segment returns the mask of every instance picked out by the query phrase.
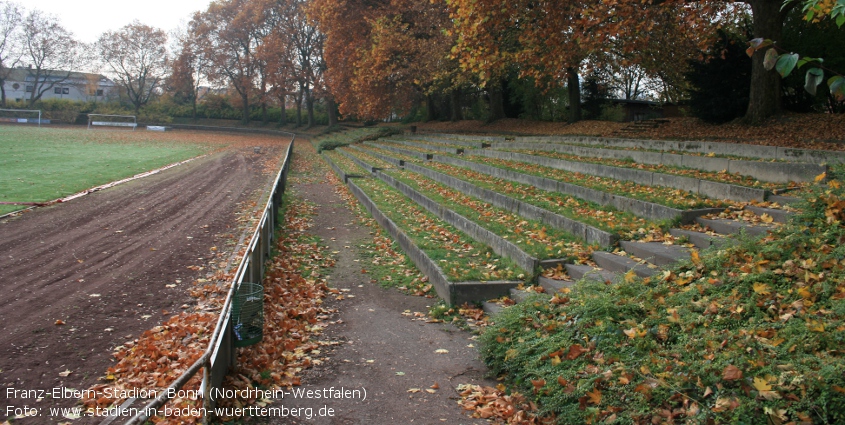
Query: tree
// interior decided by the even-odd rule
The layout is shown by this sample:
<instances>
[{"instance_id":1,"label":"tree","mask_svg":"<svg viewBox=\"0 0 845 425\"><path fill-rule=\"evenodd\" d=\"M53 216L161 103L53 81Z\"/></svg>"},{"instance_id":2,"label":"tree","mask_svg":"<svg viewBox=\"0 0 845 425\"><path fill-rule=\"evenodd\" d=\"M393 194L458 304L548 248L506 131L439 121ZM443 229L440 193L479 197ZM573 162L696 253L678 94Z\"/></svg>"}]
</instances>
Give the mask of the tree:
<instances>
[{"instance_id":1,"label":"tree","mask_svg":"<svg viewBox=\"0 0 845 425\"><path fill-rule=\"evenodd\" d=\"M167 36L164 31L142 24L136 20L116 31L108 31L101 35L97 43L100 60L108 66L116 81L126 92L130 103L134 106L135 113L138 114L142 106L146 105L160 87L167 72L167 52L166 48Z\"/></svg>"},{"instance_id":2,"label":"tree","mask_svg":"<svg viewBox=\"0 0 845 425\"><path fill-rule=\"evenodd\" d=\"M738 35L720 31L720 39L713 47L714 51L708 60L694 61L687 77L693 87L690 93L690 107L693 114L707 122L718 123L726 122L743 116L747 108L749 92L749 84L751 76L751 61L745 53L745 45L744 40L748 38L746 33Z\"/></svg>"},{"instance_id":3,"label":"tree","mask_svg":"<svg viewBox=\"0 0 845 425\"><path fill-rule=\"evenodd\" d=\"M581 89L579 73L599 65L609 57L603 54L608 49L618 52L610 57L623 58L622 66L641 64L647 65L645 52L680 51L686 44L665 42L689 38L698 46L718 22L718 10L713 7L698 6L675 2L652 4L638 0L623 0L611 2L568 1L560 2L539 2L528 0L517 0L504 3L493 0L447 0L457 35L457 44L453 52L463 68L479 75L482 81L498 82L502 73L509 67L519 68L521 77L529 77L548 88L567 85L569 94L570 121L580 120ZM664 61L663 66L677 66L684 61Z\"/></svg>"},{"instance_id":4,"label":"tree","mask_svg":"<svg viewBox=\"0 0 845 425\"><path fill-rule=\"evenodd\" d=\"M173 59L170 63L170 71L164 85L176 103L181 104L189 103L192 107L192 118L196 121L199 89L204 76L205 68L204 54L196 49L194 43L189 39L187 34L183 34L179 43Z\"/></svg>"},{"instance_id":5,"label":"tree","mask_svg":"<svg viewBox=\"0 0 845 425\"><path fill-rule=\"evenodd\" d=\"M453 37L444 31L449 22L448 12L443 3L436 2L405 0L313 0L308 13L317 21L320 28L325 34L326 82L333 96L339 103L340 112L366 119L385 118L397 111L406 112L423 99L427 99L429 110L433 109L433 95L440 90L455 92L459 83L454 85L457 63L447 59Z\"/></svg>"},{"instance_id":6,"label":"tree","mask_svg":"<svg viewBox=\"0 0 845 425\"><path fill-rule=\"evenodd\" d=\"M23 54L18 44L21 27L22 13L19 5L11 2L3 1L0 4L0 21L0 105L6 107L6 101L5 82L8 77L10 72L18 65Z\"/></svg>"},{"instance_id":7,"label":"tree","mask_svg":"<svg viewBox=\"0 0 845 425\"><path fill-rule=\"evenodd\" d=\"M189 25L192 36L201 52L209 59L209 79L215 82L228 84L239 96L243 123L249 123L252 94L254 90L258 63L255 56L255 51L260 42L258 27L265 24L247 11L252 11L248 0L222 0L210 4L207 11L195 14Z\"/></svg>"},{"instance_id":8,"label":"tree","mask_svg":"<svg viewBox=\"0 0 845 425\"><path fill-rule=\"evenodd\" d=\"M38 10L34 10L28 13L22 24L22 36L23 61L29 65L29 73L33 83L33 89L28 100L28 106L31 107L41 98L44 93L69 80L73 70L79 65L80 54L78 50L79 44L73 37L72 33L60 25L56 18Z\"/></svg>"}]
</instances>

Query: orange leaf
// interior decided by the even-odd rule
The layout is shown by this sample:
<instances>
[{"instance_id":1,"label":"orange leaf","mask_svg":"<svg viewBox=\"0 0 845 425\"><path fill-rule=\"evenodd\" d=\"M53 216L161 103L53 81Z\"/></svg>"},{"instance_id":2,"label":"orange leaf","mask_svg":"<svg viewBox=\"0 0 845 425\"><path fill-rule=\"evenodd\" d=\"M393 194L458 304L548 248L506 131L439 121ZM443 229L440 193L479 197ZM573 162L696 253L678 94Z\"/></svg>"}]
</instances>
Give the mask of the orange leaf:
<instances>
[{"instance_id":1,"label":"orange leaf","mask_svg":"<svg viewBox=\"0 0 845 425\"><path fill-rule=\"evenodd\" d=\"M576 344L571 346L568 353L565 357L569 360L573 360L580 356L582 354L589 351L581 346L580 344Z\"/></svg>"},{"instance_id":2,"label":"orange leaf","mask_svg":"<svg viewBox=\"0 0 845 425\"><path fill-rule=\"evenodd\" d=\"M690 254L691 256L691 260L693 264L697 266L701 265L702 262L699 254L697 250L692 250Z\"/></svg>"},{"instance_id":3,"label":"orange leaf","mask_svg":"<svg viewBox=\"0 0 845 425\"><path fill-rule=\"evenodd\" d=\"M741 370L734 366L730 365L723 370L722 377L725 380L729 381L741 379L743 374Z\"/></svg>"},{"instance_id":4,"label":"orange leaf","mask_svg":"<svg viewBox=\"0 0 845 425\"><path fill-rule=\"evenodd\" d=\"M592 392L588 392L586 393L589 398L587 402L596 405L600 405L601 403L602 395L601 391L597 388L595 388Z\"/></svg>"}]
</instances>

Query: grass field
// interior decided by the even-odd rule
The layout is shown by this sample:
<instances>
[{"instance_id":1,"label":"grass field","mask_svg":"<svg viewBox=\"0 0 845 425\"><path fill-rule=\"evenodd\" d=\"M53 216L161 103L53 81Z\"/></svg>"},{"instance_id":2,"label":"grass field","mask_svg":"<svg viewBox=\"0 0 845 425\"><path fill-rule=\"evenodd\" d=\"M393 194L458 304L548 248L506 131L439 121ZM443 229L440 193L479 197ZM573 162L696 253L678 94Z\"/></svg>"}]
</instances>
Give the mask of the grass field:
<instances>
[{"instance_id":1,"label":"grass field","mask_svg":"<svg viewBox=\"0 0 845 425\"><path fill-rule=\"evenodd\" d=\"M211 146L181 140L178 134L120 131L0 126L0 202L45 202L176 162L200 155L211 150ZM25 206L0 204L0 215L20 209Z\"/></svg>"}]
</instances>

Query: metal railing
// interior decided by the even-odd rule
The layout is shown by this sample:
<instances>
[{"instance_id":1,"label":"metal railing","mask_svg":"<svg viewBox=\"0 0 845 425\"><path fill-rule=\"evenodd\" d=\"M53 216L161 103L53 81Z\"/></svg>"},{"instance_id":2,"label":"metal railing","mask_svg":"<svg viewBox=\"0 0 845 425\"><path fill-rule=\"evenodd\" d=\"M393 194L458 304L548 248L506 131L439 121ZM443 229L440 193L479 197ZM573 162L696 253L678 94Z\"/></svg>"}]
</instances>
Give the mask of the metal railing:
<instances>
[{"instance_id":1,"label":"metal railing","mask_svg":"<svg viewBox=\"0 0 845 425\"><path fill-rule=\"evenodd\" d=\"M209 412L216 406L210 395L213 388L219 388L230 368L235 367L237 358L232 324L230 318L234 296L242 282L261 282L264 274L264 264L269 258L275 231L278 224L277 214L282 202L282 197L285 192L288 172L291 165L295 135L291 133L291 140L282 166L276 177L262 216L236 271L207 349L201 357L153 400L140 409L137 414L124 424L128 425L141 424L147 420L170 399L169 394L177 393L192 378L202 369L203 377L201 390L203 395L203 423L207 423Z\"/></svg>"}]
</instances>

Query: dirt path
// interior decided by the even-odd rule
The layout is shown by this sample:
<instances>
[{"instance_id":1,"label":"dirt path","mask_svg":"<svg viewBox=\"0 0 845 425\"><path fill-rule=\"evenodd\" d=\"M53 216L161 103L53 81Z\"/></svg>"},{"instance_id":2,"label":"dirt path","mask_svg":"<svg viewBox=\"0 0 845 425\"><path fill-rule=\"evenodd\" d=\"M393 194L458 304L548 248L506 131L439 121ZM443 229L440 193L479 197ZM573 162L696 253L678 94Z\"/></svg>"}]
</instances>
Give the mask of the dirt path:
<instances>
[{"instance_id":1,"label":"dirt path","mask_svg":"<svg viewBox=\"0 0 845 425\"><path fill-rule=\"evenodd\" d=\"M56 400L42 394L13 393L9 390L50 390L54 388L85 389L96 383L113 361L112 349L165 320L183 308L193 308L193 301L187 293L192 283L208 271L191 271L187 266L202 266L217 258L227 242L236 237L238 203L253 199L256 191L263 191L269 178L264 163L270 155L281 156L283 147L267 147L261 155L245 148L227 150L157 174L65 203L33 211L0 223L0 347L0 417L15 416L8 406L40 408L41 417L24 419L21 423L45 423L67 419L49 416L48 407L72 407L78 400L72 397Z\"/></svg>"},{"instance_id":2,"label":"dirt path","mask_svg":"<svg viewBox=\"0 0 845 425\"><path fill-rule=\"evenodd\" d=\"M465 424L486 422L466 415L458 404L455 387L463 383L496 384L483 378L486 368L479 359L473 335L449 324L431 323L414 316L414 312L426 313L436 300L403 294L395 289L385 289L371 282L369 275L360 272L366 266L360 251L361 245L372 241L371 229L361 224L336 193L333 185L324 181L293 184L294 193L318 206L312 232L320 236L332 251L338 251L336 265L329 280L331 286L342 290L345 298L342 302L332 298L326 302L340 312L329 320L341 322L329 326L323 337L343 342L327 356L329 361L307 372L299 389L320 392L342 389L359 391L362 398L298 399L290 395L274 403L273 407L298 408L311 408L312 418L307 418L307 409L283 418L266 419L271 424ZM303 150L314 148L298 142L297 154L305 154ZM333 409L332 417L326 409Z\"/></svg>"}]
</instances>

